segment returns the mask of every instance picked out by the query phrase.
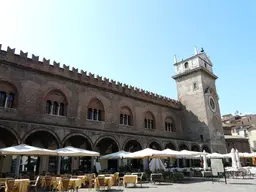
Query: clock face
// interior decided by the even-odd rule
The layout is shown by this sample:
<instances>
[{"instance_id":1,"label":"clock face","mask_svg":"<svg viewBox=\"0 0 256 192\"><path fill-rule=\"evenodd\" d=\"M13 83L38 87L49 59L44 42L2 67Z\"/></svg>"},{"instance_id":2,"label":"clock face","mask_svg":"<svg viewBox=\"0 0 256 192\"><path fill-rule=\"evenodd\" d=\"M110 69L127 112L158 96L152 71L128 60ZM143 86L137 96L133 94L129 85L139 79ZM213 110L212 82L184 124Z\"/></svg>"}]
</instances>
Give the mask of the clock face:
<instances>
[{"instance_id":1,"label":"clock face","mask_svg":"<svg viewBox=\"0 0 256 192\"><path fill-rule=\"evenodd\" d=\"M209 98L209 105L210 109L214 112L216 112L217 106L216 108L216 103L213 97L211 95Z\"/></svg>"}]
</instances>

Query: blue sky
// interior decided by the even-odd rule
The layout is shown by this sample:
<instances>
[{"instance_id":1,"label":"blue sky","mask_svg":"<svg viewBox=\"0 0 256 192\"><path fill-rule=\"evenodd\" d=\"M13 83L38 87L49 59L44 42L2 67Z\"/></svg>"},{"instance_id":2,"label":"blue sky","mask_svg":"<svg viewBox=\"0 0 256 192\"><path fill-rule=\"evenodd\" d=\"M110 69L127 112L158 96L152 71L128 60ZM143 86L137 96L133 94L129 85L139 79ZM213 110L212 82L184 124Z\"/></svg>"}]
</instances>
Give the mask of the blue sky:
<instances>
[{"instance_id":1,"label":"blue sky","mask_svg":"<svg viewBox=\"0 0 256 192\"><path fill-rule=\"evenodd\" d=\"M256 40L255 36L256 32L256 1L224 1L216 0L212 1L198 0L112 0L75 0L71 1L65 0L44 0L40 1L26 0L1 1L0 12L1 19L0 36L0 44L28 52L49 59L97 74L172 98L177 99L176 84L170 77L174 75L173 60L173 55L176 54L179 60L193 55L194 47L203 48L210 57L214 66L214 72L218 76L217 87L220 99L221 114L233 113L237 110L243 113L255 113L254 96L256 92L254 84L256 77L256 63L254 59Z\"/></svg>"}]
</instances>

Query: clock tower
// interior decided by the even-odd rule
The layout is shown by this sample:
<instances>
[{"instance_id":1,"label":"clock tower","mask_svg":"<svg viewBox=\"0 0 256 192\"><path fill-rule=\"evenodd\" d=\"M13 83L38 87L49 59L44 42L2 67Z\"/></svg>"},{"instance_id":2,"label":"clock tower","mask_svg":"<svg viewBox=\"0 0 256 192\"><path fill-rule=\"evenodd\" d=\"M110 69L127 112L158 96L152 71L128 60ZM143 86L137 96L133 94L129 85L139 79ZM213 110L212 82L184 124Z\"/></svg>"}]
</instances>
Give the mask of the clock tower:
<instances>
[{"instance_id":1,"label":"clock tower","mask_svg":"<svg viewBox=\"0 0 256 192\"><path fill-rule=\"evenodd\" d=\"M193 141L199 141L203 143L207 143L210 147L212 152L226 153L226 147L219 105L218 100L219 100L218 96L215 82L217 77L213 72L213 66L209 58L206 54L203 49L198 53L195 47L195 55L179 62L177 61L176 56L174 58L175 74L173 78L176 82L179 101L181 102L184 108L184 113L185 117L184 122L185 127L184 130L186 138Z\"/></svg>"}]
</instances>

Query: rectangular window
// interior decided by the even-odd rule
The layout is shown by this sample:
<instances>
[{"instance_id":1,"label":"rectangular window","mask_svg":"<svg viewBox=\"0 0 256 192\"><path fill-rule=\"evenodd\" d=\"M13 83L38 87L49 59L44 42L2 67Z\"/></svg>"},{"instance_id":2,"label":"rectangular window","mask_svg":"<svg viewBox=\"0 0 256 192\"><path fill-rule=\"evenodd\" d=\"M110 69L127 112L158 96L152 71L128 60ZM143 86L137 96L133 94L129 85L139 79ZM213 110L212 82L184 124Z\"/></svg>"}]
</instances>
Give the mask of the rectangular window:
<instances>
[{"instance_id":1,"label":"rectangular window","mask_svg":"<svg viewBox=\"0 0 256 192\"><path fill-rule=\"evenodd\" d=\"M203 135L200 135L200 139L202 143L204 139L203 136Z\"/></svg>"},{"instance_id":2,"label":"rectangular window","mask_svg":"<svg viewBox=\"0 0 256 192\"><path fill-rule=\"evenodd\" d=\"M92 119L92 110L91 107L88 111L88 119Z\"/></svg>"},{"instance_id":3,"label":"rectangular window","mask_svg":"<svg viewBox=\"0 0 256 192\"><path fill-rule=\"evenodd\" d=\"M154 129L154 123L152 119L151 122L151 129Z\"/></svg>"},{"instance_id":4,"label":"rectangular window","mask_svg":"<svg viewBox=\"0 0 256 192\"><path fill-rule=\"evenodd\" d=\"M199 83L195 82L193 84L193 90L197 90L198 88L198 84Z\"/></svg>"},{"instance_id":5,"label":"rectangular window","mask_svg":"<svg viewBox=\"0 0 256 192\"><path fill-rule=\"evenodd\" d=\"M127 115L124 115L124 125L127 125L128 123Z\"/></svg>"},{"instance_id":6,"label":"rectangular window","mask_svg":"<svg viewBox=\"0 0 256 192\"><path fill-rule=\"evenodd\" d=\"M147 119L144 119L144 124L145 128L148 128L147 123Z\"/></svg>"},{"instance_id":7,"label":"rectangular window","mask_svg":"<svg viewBox=\"0 0 256 192\"><path fill-rule=\"evenodd\" d=\"M120 124L123 124L123 114L120 114Z\"/></svg>"},{"instance_id":8,"label":"rectangular window","mask_svg":"<svg viewBox=\"0 0 256 192\"><path fill-rule=\"evenodd\" d=\"M128 115L128 125L131 125L131 117L132 116Z\"/></svg>"},{"instance_id":9,"label":"rectangular window","mask_svg":"<svg viewBox=\"0 0 256 192\"><path fill-rule=\"evenodd\" d=\"M93 120L97 120L97 110L94 110L93 116Z\"/></svg>"}]
</instances>

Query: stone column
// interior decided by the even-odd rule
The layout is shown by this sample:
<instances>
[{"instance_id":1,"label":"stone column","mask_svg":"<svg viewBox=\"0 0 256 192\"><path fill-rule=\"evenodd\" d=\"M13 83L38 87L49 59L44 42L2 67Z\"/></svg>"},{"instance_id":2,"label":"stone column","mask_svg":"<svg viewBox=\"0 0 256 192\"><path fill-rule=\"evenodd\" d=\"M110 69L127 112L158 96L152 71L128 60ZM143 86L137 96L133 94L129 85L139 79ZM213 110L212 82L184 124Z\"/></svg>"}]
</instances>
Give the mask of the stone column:
<instances>
[{"instance_id":1,"label":"stone column","mask_svg":"<svg viewBox=\"0 0 256 192\"><path fill-rule=\"evenodd\" d=\"M186 160L187 159L183 158L183 167L187 167Z\"/></svg>"},{"instance_id":2,"label":"stone column","mask_svg":"<svg viewBox=\"0 0 256 192\"><path fill-rule=\"evenodd\" d=\"M143 159L143 165L144 171L148 170L149 168L149 162L148 158L144 158L146 159Z\"/></svg>"},{"instance_id":3,"label":"stone column","mask_svg":"<svg viewBox=\"0 0 256 192\"><path fill-rule=\"evenodd\" d=\"M61 167L61 156L58 156L57 159L57 175L61 174L60 173Z\"/></svg>"},{"instance_id":4,"label":"stone column","mask_svg":"<svg viewBox=\"0 0 256 192\"><path fill-rule=\"evenodd\" d=\"M41 156L40 159L39 169L39 173L46 172L48 172L48 168L49 158L48 156Z\"/></svg>"},{"instance_id":5,"label":"stone column","mask_svg":"<svg viewBox=\"0 0 256 192\"><path fill-rule=\"evenodd\" d=\"M176 159L177 163L177 167L181 167L180 166L179 158Z\"/></svg>"},{"instance_id":6,"label":"stone column","mask_svg":"<svg viewBox=\"0 0 256 192\"><path fill-rule=\"evenodd\" d=\"M15 176L18 177L19 177L20 161L21 157L19 154L16 159L15 172Z\"/></svg>"},{"instance_id":7,"label":"stone column","mask_svg":"<svg viewBox=\"0 0 256 192\"><path fill-rule=\"evenodd\" d=\"M96 120L99 121L99 110L97 110L96 113Z\"/></svg>"},{"instance_id":8,"label":"stone column","mask_svg":"<svg viewBox=\"0 0 256 192\"><path fill-rule=\"evenodd\" d=\"M94 166L96 161L95 157L91 157L91 169L92 173L94 170Z\"/></svg>"}]
</instances>

